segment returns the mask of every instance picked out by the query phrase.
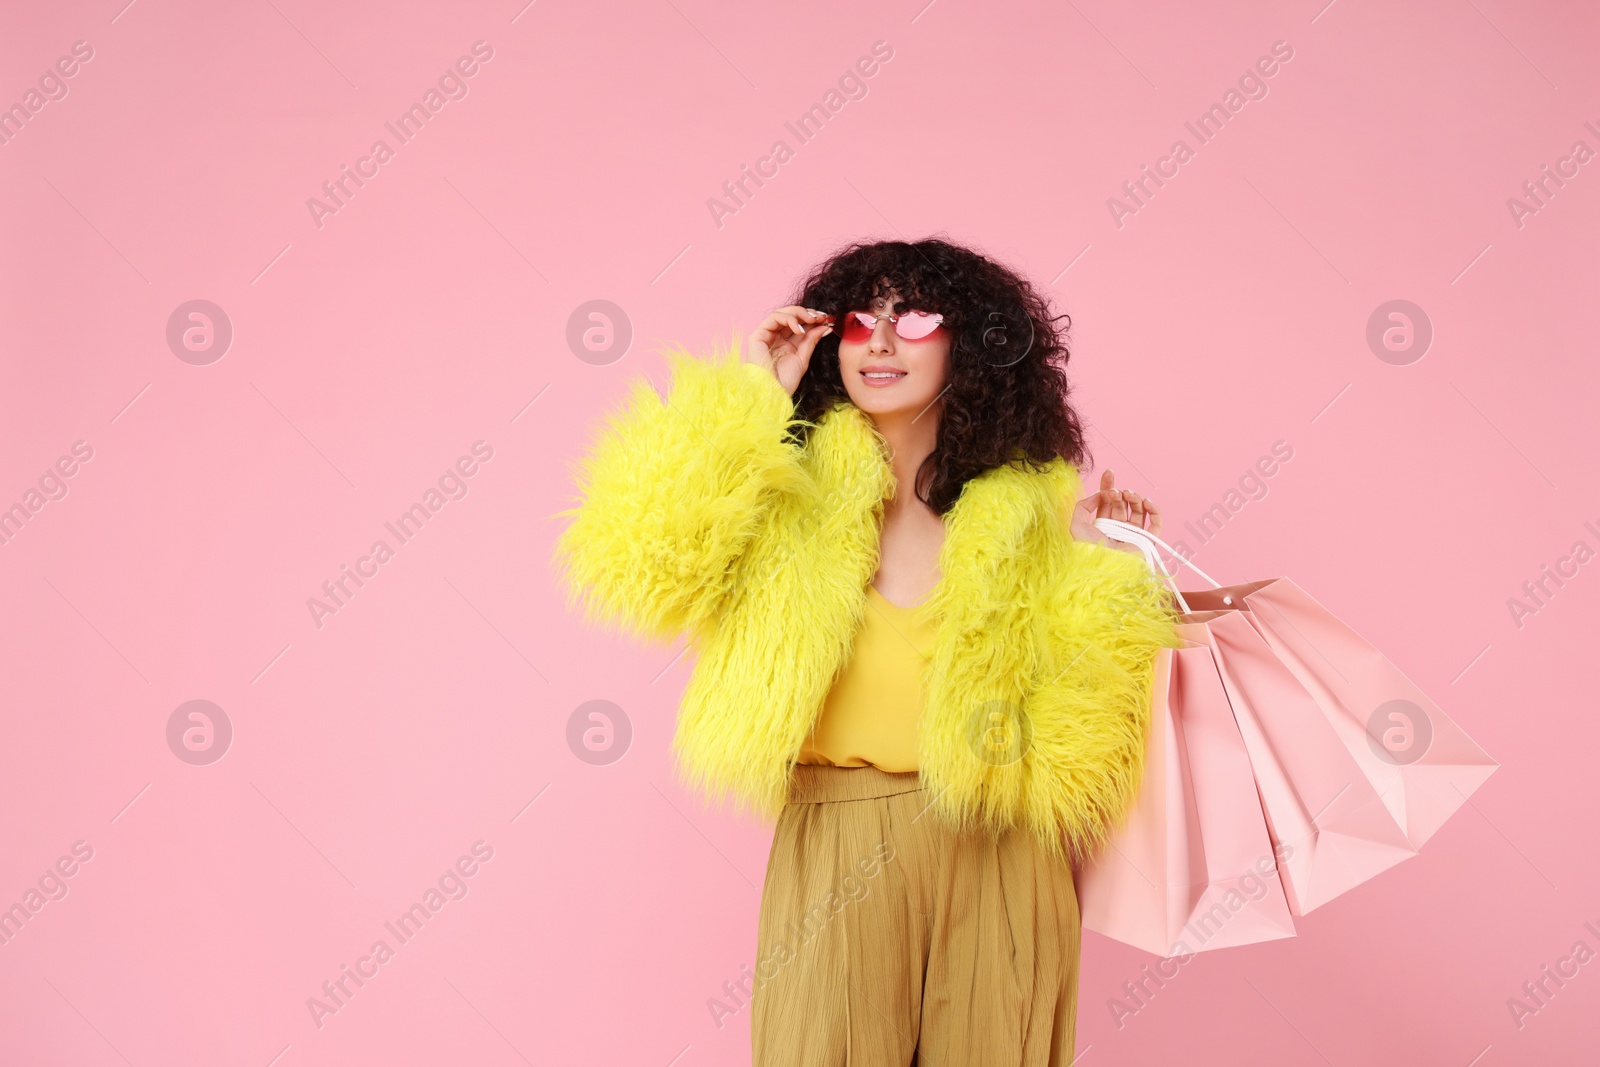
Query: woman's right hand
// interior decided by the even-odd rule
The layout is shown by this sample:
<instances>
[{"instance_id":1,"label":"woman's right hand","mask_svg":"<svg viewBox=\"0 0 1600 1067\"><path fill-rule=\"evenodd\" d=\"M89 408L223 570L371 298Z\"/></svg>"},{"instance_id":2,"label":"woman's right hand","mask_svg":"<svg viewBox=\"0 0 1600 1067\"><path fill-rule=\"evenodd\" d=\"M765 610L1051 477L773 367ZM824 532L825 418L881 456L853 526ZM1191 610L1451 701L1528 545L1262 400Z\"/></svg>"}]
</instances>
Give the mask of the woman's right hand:
<instances>
[{"instance_id":1,"label":"woman's right hand","mask_svg":"<svg viewBox=\"0 0 1600 1067\"><path fill-rule=\"evenodd\" d=\"M833 331L832 316L796 305L790 305L773 310L748 338L742 361L756 364L772 372L786 391L792 396L807 368L813 351L822 338Z\"/></svg>"}]
</instances>

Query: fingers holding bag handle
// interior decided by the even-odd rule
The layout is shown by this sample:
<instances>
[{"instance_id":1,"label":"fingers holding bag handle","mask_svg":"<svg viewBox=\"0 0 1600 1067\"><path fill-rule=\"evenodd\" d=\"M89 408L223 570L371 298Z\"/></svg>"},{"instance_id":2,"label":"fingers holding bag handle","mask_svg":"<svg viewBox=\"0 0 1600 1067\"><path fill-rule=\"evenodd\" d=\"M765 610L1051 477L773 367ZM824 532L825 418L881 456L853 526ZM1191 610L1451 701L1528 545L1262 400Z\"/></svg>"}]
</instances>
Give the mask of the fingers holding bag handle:
<instances>
[{"instance_id":1,"label":"fingers holding bag handle","mask_svg":"<svg viewBox=\"0 0 1600 1067\"><path fill-rule=\"evenodd\" d=\"M1095 519L1094 525L1108 537L1136 545L1143 553L1153 572L1159 574L1174 594L1181 610L1187 615L1191 610L1177 587L1176 573L1168 570L1162 560L1160 549L1178 560L1181 566L1187 567L1215 588L1221 588L1222 584L1201 569L1152 532L1119 520L1107 518Z\"/></svg>"}]
</instances>

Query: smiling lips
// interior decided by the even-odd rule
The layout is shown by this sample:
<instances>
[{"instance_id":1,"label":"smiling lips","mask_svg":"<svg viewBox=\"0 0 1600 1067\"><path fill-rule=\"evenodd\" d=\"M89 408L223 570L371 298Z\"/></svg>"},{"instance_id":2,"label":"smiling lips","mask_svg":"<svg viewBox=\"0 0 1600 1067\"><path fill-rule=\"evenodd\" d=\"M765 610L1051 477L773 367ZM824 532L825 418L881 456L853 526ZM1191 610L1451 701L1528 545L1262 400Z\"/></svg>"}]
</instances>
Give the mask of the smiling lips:
<instances>
[{"instance_id":1,"label":"smiling lips","mask_svg":"<svg viewBox=\"0 0 1600 1067\"><path fill-rule=\"evenodd\" d=\"M895 368L883 365L869 365L861 369L861 376L868 385L875 387L883 387L894 384L906 376L908 372Z\"/></svg>"}]
</instances>

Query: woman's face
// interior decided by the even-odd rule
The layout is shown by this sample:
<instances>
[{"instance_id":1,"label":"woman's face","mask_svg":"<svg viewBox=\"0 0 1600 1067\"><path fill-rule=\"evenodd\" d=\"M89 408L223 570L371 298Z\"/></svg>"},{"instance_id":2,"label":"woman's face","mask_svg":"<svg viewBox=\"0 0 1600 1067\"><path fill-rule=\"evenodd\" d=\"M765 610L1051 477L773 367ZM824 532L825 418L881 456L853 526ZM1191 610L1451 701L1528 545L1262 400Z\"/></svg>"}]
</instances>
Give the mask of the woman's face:
<instances>
[{"instance_id":1,"label":"woman's face","mask_svg":"<svg viewBox=\"0 0 1600 1067\"><path fill-rule=\"evenodd\" d=\"M880 317L867 340L848 341L840 325L839 360L843 384L856 407L873 416L905 415L909 421L935 407L947 384L951 339L949 329L942 325L926 338L908 341L900 337L889 319ZM893 314L898 294L892 290L877 300L871 308L860 308L878 315ZM900 311L924 310L907 306Z\"/></svg>"}]
</instances>

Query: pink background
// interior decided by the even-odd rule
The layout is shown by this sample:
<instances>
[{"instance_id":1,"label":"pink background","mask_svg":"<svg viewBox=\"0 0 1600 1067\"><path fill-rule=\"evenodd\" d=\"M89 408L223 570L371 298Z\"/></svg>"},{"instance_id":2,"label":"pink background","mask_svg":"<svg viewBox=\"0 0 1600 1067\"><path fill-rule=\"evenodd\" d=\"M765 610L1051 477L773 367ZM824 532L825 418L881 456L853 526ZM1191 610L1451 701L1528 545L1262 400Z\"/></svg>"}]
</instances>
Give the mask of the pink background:
<instances>
[{"instance_id":1,"label":"pink background","mask_svg":"<svg viewBox=\"0 0 1600 1067\"><path fill-rule=\"evenodd\" d=\"M845 238L944 235L980 246L1043 283L1074 320L1076 380L1099 462L1163 506L1173 538L1283 440L1294 455L1195 557L1225 581L1287 574L1379 646L1504 766L1418 856L1300 921L1298 938L1200 955L1119 1029L1106 1004L1152 957L1090 933L1084 941L1079 1046L1091 1063L1573 1064L1593 1059L1600 962L1590 962L1519 1028L1506 1002L1600 924L1592 652L1600 563L1590 562L1518 626L1507 603L1580 541L1600 550L1593 318L1600 163L1589 162L1519 227L1506 202L1600 128L1599 10L1581 3L1031 5L631 3L110 3L30 5L0 33L0 105L19 101L81 39L94 53L1 149L0 508L63 485L0 549L5 705L0 904L19 902L81 840L93 855L0 951L0 1061L6 1064L747 1063L749 1009L716 1026L706 1004L751 961L770 828L706 808L672 779L668 745L688 660L582 629L564 611L548 565L573 456L634 374L664 382L659 340L701 347L751 327L812 263ZM449 902L320 1028L306 1005L479 840L493 851ZM306 603L376 540L481 440L492 453L422 530L319 627ZM624 759L591 766L568 747L568 719L591 699L619 706L634 731ZM168 720L191 699L220 706L234 732L223 759L193 766L168 747ZM1381 361L1365 341L1369 316L1396 298L1420 305L1435 331L1425 356ZM234 332L223 358L189 363L167 345L168 318L196 298L221 306ZM1210 144L1184 129L1280 41L1294 52ZM408 144L384 130L479 40L493 53ZM567 341L569 318L591 299L614 301L632 323L631 347L581 359ZM879 40L893 53L807 145L785 130ZM1182 137L1196 154L1120 228L1106 203ZM719 226L706 202L782 137L795 156ZM306 203L382 137L395 154L319 227ZM93 455L58 483L45 474L81 440Z\"/></svg>"}]
</instances>

